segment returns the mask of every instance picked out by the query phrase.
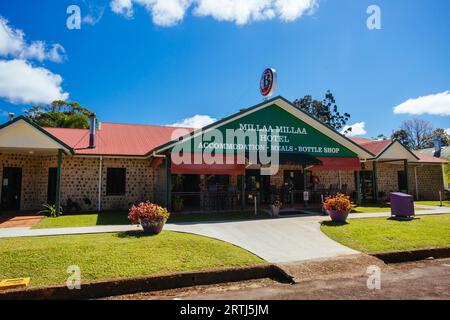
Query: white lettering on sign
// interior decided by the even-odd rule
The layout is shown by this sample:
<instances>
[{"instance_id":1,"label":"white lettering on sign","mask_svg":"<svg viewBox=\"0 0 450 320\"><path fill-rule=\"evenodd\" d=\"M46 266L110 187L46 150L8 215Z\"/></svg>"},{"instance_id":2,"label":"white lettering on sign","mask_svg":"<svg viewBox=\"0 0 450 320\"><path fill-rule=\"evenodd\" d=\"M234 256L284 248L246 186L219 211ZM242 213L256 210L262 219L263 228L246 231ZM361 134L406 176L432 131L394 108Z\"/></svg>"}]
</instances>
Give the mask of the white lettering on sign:
<instances>
[{"instance_id":1,"label":"white lettering on sign","mask_svg":"<svg viewBox=\"0 0 450 320\"><path fill-rule=\"evenodd\" d=\"M285 126L270 126L255 124L239 124L240 128L240 130L247 131L267 132L268 133L278 132L278 134L287 134L306 135L308 134L306 130L306 128L293 127Z\"/></svg>"}]
</instances>

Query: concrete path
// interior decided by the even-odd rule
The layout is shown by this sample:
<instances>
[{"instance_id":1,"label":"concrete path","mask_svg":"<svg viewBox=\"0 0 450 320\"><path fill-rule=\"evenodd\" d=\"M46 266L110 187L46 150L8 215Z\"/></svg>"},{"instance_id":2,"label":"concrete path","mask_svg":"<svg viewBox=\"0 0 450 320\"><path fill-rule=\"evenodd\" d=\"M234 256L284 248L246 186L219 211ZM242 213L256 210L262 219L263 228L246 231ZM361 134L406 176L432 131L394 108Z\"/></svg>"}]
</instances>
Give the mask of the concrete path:
<instances>
[{"instance_id":1,"label":"concrete path","mask_svg":"<svg viewBox=\"0 0 450 320\"><path fill-rule=\"evenodd\" d=\"M167 225L166 229L168 230L191 233L205 236L228 242L245 249L272 263L283 263L301 261L314 259L335 257L343 255L357 254L358 252L342 245L330 239L320 231L319 216L311 217L299 217L270 220L247 221L235 222L211 223Z\"/></svg>"}]
</instances>

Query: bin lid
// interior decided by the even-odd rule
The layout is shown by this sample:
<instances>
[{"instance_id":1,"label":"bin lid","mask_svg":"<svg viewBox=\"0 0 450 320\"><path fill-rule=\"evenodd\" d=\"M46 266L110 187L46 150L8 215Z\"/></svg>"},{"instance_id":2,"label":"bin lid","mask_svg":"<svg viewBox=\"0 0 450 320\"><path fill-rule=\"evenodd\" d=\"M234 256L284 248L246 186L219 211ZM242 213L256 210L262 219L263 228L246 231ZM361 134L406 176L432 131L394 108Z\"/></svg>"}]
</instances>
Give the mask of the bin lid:
<instances>
[{"instance_id":1,"label":"bin lid","mask_svg":"<svg viewBox=\"0 0 450 320\"><path fill-rule=\"evenodd\" d=\"M409 198L412 198L413 196L411 195L399 192L393 192L389 195L399 197Z\"/></svg>"}]
</instances>

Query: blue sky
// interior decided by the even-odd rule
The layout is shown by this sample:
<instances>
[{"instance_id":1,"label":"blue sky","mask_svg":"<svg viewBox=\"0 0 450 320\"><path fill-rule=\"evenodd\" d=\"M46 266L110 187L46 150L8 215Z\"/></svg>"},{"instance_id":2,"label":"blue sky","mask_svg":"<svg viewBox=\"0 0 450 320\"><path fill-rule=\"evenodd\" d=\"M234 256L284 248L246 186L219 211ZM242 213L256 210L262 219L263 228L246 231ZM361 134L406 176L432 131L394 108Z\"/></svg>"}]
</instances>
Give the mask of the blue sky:
<instances>
[{"instance_id":1,"label":"blue sky","mask_svg":"<svg viewBox=\"0 0 450 320\"><path fill-rule=\"evenodd\" d=\"M24 108L34 104L42 90L49 90L49 95L63 94L96 112L101 121L152 124L171 124L196 115L207 115L214 118L221 118L262 101L258 89L260 73L268 66L277 68L279 81L276 93L291 100L309 94L319 99L328 88L333 92L341 110L352 114L351 124L364 122L368 137L383 133L389 135L403 120L418 117L429 120L437 127L450 128L450 72L450 22L448 15L450 4L449 0L370 0L317 0L314 10L295 17L289 16L290 11L267 12L248 20L238 10L227 12L229 8L205 7L201 13L197 3L184 9L182 18L176 9L173 16L158 16L157 8L134 3L131 11L112 12L110 0L34 1L30 0L0 1L0 14L12 31L22 30L22 40L29 48L34 41L46 41L41 57L33 49L6 52L0 36L0 106L6 122L5 112L21 113ZM74 4L80 6L82 18L91 17L93 21L81 24L81 30L70 30L66 27L67 7ZM381 30L368 30L366 8L373 3L381 8ZM51 73L51 81L45 88L35 87L43 72L33 81L23 84L23 78L32 79L37 68ZM25 76L17 80L32 92L16 92L9 74L18 75L14 70L22 70ZM419 97L425 98L402 105L405 114L394 114L393 107ZM412 111L434 113L412 115ZM55 44L60 45L63 49L51 50ZM156 0L136 0L149 3ZM306 3L314 0L297 0Z\"/></svg>"}]
</instances>

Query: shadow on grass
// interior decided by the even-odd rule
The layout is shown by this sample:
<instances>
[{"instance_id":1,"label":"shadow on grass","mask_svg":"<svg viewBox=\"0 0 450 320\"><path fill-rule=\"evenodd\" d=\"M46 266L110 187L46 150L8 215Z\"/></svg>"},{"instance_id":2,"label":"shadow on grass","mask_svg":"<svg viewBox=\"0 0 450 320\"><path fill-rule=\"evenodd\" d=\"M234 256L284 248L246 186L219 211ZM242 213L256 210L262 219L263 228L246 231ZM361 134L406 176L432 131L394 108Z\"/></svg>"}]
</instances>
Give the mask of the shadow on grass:
<instances>
[{"instance_id":1,"label":"shadow on grass","mask_svg":"<svg viewBox=\"0 0 450 320\"><path fill-rule=\"evenodd\" d=\"M397 217L393 216L395 217L391 217L386 220L394 221L403 222L408 222L418 220L422 220L418 217Z\"/></svg>"},{"instance_id":2,"label":"shadow on grass","mask_svg":"<svg viewBox=\"0 0 450 320\"><path fill-rule=\"evenodd\" d=\"M324 221L320 223L322 224L320 225L331 227L339 227L347 225L349 225L349 223L347 222L340 222L328 221Z\"/></svg>"},{"instance_id":3,"label":"shadow on grass","mask_svg":"<svg viewBox=\"0 0 450 320\"><path fill-rule=\"evenodd\" d=\"M140 238L148 238L156 236L156 235L147 234L145 233L141 230L135 230L137 231L133 231L119 232L117 235L118 238L135 238L139 239Z\"/></svg>"},{"instance_id":4,"label":"shadow on grass","mask_svg":"<svg viewBox=\"0 0 450 320\"><path fill-rule=\"evenodd\" d=\"M105 211L99 213L97 219L96 225L127 225L131 223L128 219L128 213L125 211L118 211L120 212L112 211Z\"/></svg>"}]
</instances>

